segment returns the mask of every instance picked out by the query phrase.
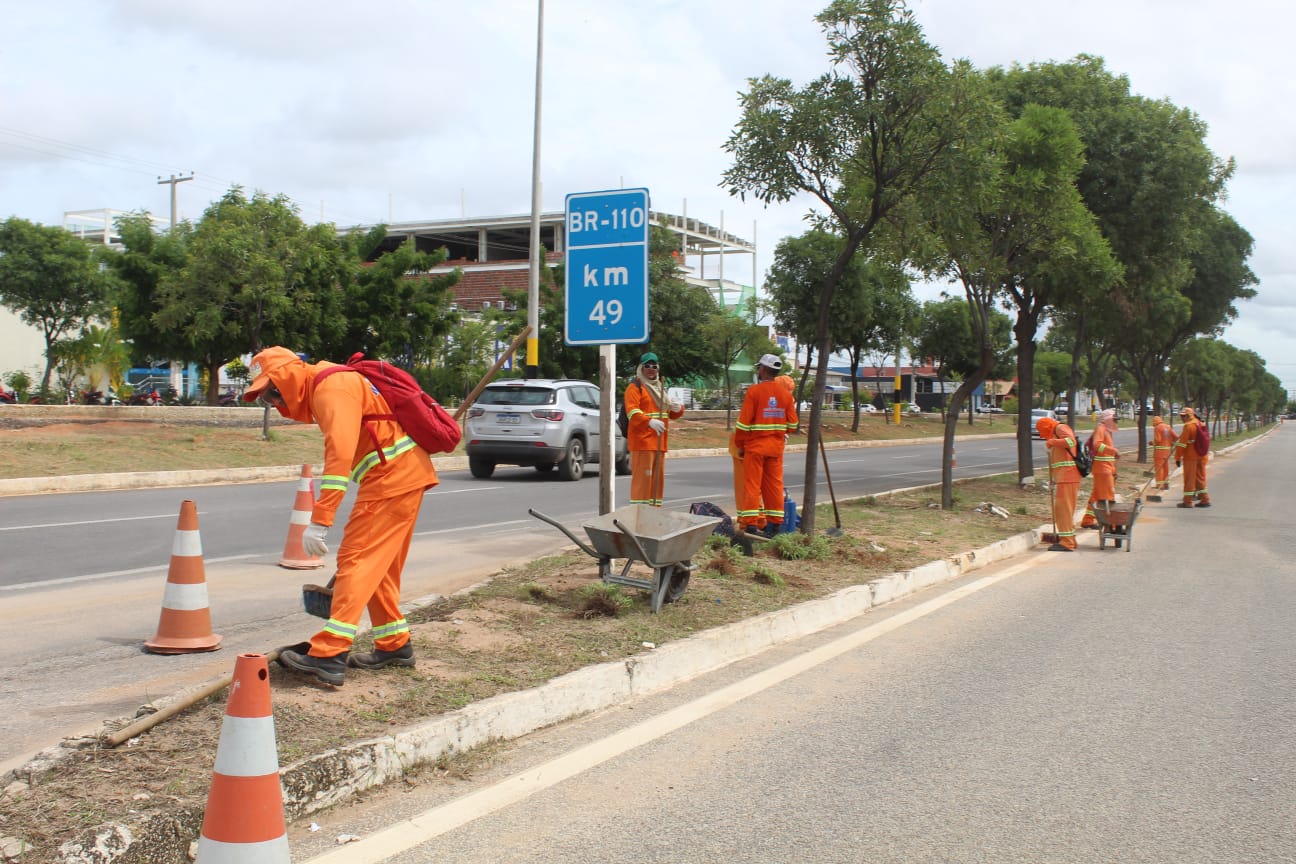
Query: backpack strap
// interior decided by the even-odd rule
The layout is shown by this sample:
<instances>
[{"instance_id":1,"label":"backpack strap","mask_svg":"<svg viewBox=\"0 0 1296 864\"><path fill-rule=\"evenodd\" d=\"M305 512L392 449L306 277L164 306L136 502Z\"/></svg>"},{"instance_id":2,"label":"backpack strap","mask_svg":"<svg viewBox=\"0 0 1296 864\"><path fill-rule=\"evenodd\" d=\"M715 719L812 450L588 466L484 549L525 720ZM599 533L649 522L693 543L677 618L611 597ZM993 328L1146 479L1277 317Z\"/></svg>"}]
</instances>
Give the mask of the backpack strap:
<instances>
[{"instance_id":1,"label":"backpack strap","mask_svg":"<svg viewBox=\"0 0 1296 864\"><path fill-rule=\"evenodd\" d=\"M370 437L381 464L386 465L387 459L379 440L374 424L375 420L386 420L395 421L395 416L389 412L385 414L364 414L361 419L362 425ZM335 365L320 371L312 381L312 394L322 380L336 372L349 371L359 374L364 378L363 374L356 369L347 365ZM366 383L370 383L366 377Z\"/></svg>"}]
</instances>

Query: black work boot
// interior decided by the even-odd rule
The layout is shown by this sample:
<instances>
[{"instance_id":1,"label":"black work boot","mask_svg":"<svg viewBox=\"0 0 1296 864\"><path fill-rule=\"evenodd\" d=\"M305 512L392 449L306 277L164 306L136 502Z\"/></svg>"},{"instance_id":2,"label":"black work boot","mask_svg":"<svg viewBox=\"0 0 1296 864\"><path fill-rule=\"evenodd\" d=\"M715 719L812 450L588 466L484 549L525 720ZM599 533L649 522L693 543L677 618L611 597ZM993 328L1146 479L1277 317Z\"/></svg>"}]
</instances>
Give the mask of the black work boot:
<instances>
[{"instance_id":1,"label":"black work boot","mask_svg":"<svg viewBox=\"0 0 1296 864\"><path fill-rule=\"evenodd\" d=\"M343 654L325 658L312 656L300 649L305 645L308 649L309 643L301 643L293 647L280 649L278 661L284 668L313 675L320 681L335 686L340 686L344 683L347 655Z\"/></svg>"},{"instance_id":2,"label":"black work boot","mask_svg":"<svg viewBox=\"0 0 1296 864\"><path fill-rule=\"evenodd\" d=\"M394 651L387 651L375 648L372 652L354 653L350 654L347 661L348 665L352 667L366 669L377 669L389 666L411 667L415 666L415 662L412 645L408 642L400 648Z\"/></svg>"}]
</instances>

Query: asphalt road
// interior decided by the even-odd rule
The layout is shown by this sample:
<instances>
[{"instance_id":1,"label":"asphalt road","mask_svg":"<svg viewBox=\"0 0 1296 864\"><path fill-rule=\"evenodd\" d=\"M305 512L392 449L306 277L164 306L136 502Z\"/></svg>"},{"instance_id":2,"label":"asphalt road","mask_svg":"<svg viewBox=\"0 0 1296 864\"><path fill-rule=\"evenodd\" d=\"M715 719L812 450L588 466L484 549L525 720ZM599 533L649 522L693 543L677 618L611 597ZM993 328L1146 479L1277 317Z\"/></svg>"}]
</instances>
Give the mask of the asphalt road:
<instances>
[{"instance_id":1,"label":"asphalt road","mask_svg":"<svg viewBox=\"0 0 1296 864\"><path fill-rule=\"evenodd\" d=\"M98 732L104 719L130 715L138 706L227 672L232 653L262 652L309 637L320 624L301 610L301 584L326 581L332 570L292 571L278 567L297 490L295 482L0 497L0 651L7 660L0 684L0 771L66 736ZM491 480L475 480L465 471L444 471L441 484L427 495L403 580L405 600L458 591L511 564L547 554L571 544L559 531L526 515L529 506L556 518L580 536L579 522L597 513L597 479L563 483L529 469L499 469ZM141 643L156 633L180 503L188 497L197 503L213 630L224 638L219 652L169 656L144 654ZM834 489L839 499L939 481L940 447L933 443L828 451ZM712 500L729 509L733 485L728 456L668 459L666 507L683 508L692 501ZM959 444L956 477L1015 471L1014 440L1008 437L969 439ZM792 496L800 498L805 455L791 452L784 465ZM617 501L625 502L629 478L617 478ZM820 470L819 503L830 499ZM341 534L337 527L329 538L335 545Z\"/></svg>"},{"instance_id":2,"label":"asphalt road","mask_svg":"<svg viewBox=\"0 0 1296 864\"><path fill-rule=\"evenodd\" d=\"M1210 465L1211 509L1177 510L1174 496L1146 508L1136 524L1134 551L1098 550L1090 533L1078 554L1034 553L879 609L830 631L773 649L653 697L537 733L494 753L468 779L428 776L313 817L322 830L289 829L295 861L495 864L585 861L684 864L688 862L1134 862L1262 864L1296 860L1291 777L1296 776L1296 728L1291 721L1296 683L1296 643L1291 638L1296 543L1286 505L1296 473L1296 429L1281 429L1264 441ZM334 843L341 833L362 838L340 849Z\"/></svg>"}]
</instances>

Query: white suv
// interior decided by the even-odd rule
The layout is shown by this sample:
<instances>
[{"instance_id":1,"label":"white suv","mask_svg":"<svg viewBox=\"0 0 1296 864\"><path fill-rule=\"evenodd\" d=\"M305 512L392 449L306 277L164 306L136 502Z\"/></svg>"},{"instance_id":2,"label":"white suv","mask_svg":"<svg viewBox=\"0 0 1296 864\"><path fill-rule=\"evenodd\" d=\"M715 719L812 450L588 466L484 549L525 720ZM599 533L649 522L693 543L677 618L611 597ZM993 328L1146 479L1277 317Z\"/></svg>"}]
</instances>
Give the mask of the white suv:
<instances>
[{"instance_id":1,"label":"white suv","mask_svg":"<svg viewBox=\"0 0 1296 864\"><path fill-rule=\"evenodd\" d=\"M466 448L471 474L478 478L490 478L498 464L529 466L543 473L556 468L562 480L578 480L583 476L585 463L598 463L600 448L600 389L590 382L570 379L514 379L493 383L484 389L467 412ZM622 475L631 473L626 442L613 421L615 471Z\"/></svg>"}]
</instances>

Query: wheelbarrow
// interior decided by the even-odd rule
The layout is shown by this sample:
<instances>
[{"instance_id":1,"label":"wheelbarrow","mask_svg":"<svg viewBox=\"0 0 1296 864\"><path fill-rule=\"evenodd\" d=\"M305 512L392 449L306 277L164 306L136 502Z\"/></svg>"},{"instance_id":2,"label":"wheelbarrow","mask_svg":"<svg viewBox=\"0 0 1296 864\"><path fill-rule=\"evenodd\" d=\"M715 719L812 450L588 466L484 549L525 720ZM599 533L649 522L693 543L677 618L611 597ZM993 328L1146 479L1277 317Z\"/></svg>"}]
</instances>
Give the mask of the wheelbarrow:
<instances>
[{"instance_id":1,"label":"wheelbarrow","mask_svg":"<svg viewBox=\"0 0 1296 864\"><path fill-rule=\"evenodd\" d=\"M1142 498L1137 498L1130 502L1098 501L1094 507L1095 517L1098 521L1100 549L1105 548L1107 539L1112 538L1116 548L1122 548L1122 541L1126 552L1132 547L1132 532L1138 515L1142 507Z\"/></svg>"},{"instance_id":2,"label":"wheelbarrow","mask_svg":"<svg viewBox=\"0 0 1296 864\"><path fill-rule=\"evenodd\" d=\"M687 588L692 570L691 559L721 521L715 517L672 512L641 504L632 504L581 524L591 543L584 543L559 522L533 509L527 510L530 515L557 528L589 555L599 561L599 577L605 582L643 589L651 592L651 608L653 613L659 612L663 604L678 600ZM651 580L631 577L629 573L634 562L642 562L654 571ZM626 559L620 573L614 572L614 559Z\"/></svg>"}]
</instances>

